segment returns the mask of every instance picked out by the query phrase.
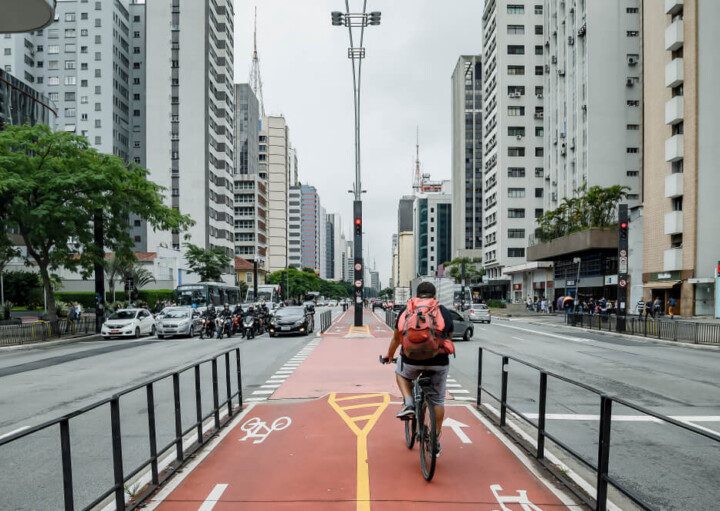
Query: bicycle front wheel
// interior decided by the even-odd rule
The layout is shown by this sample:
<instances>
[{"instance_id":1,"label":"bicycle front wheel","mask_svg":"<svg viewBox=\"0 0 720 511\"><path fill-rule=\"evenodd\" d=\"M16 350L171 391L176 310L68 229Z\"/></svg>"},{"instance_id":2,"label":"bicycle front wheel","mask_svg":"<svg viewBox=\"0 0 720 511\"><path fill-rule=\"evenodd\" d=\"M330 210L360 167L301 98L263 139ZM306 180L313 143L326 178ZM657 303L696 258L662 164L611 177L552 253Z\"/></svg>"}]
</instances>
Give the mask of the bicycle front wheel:
<instances>
[{"instance_id":1,"label":"bicycle front wheel","mask_svg":"<svg viewBox=\"0 0 720 511\"><path fill-rule=\"evenodd\" d=\"M414 417L404 421L405 425L405 435L406 445L408 449L412 449L414 445L416 437L417 419Z\"/></svg>"},{"instance_id":2,"label":"bicycle front wheel","mask_svg":"<svg viewBox=\"0 0 720 511\"><path fill-rule=\"evenodd\" d=\"M419 442L419 446L421 466L423 477L428 481L432 480L435 471L437 451L436 447L437 435L436 419L434 406L426 401L423 401L421 409L421 426Z\"/></svg>"}]
</instances>

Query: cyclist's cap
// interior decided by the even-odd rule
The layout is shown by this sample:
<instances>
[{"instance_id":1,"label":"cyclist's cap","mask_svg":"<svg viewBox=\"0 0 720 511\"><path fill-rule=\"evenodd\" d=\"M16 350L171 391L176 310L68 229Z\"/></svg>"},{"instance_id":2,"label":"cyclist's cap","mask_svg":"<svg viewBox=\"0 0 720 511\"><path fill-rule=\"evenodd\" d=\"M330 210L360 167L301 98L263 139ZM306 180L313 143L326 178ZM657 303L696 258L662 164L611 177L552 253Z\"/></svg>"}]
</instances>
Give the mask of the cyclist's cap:
<instances>
[{"instance_id":1,"label":"cyclist's cap","mask_svg":"<svg viewBox=\"0 0 720 511\"><path fill-rule=\"evenodd\" d=\"M418 297L423 298L430 298L435 297L436 293L436 288L432 283L428 282L423 282L418 285L416 293Z\"/></svg>"}]
</instances>

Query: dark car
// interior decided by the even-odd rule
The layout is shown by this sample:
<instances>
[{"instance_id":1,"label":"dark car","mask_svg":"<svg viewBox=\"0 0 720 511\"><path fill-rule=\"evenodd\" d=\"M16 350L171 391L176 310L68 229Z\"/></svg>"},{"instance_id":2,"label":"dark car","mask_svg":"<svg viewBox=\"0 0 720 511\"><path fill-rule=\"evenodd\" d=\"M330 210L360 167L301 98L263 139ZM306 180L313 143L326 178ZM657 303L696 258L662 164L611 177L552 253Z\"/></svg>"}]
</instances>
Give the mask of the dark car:
<instances>
[{"instance_id":1,"label":"dark car","mask_svg":"<svg viewBox=\"0 0 720 511\"><path fill-rule=\"evenodd\" d=\"M304 306L293 306L281 308L277 311L270 321L268 332L270 337L287 334L310 334L313 330L313 319Z\"/></svg>"}]
</instances>

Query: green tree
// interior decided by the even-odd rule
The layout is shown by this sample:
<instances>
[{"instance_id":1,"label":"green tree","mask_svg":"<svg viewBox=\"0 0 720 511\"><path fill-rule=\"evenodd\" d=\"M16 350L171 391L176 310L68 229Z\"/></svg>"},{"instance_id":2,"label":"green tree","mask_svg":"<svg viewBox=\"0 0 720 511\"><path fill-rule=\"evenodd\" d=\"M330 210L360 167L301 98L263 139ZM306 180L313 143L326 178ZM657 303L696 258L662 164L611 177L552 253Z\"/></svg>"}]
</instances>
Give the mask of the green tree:
<instances>
[{"instance_id":1,"label":"green tree","mask_svg":"<svg viewBox=\"0 0 720 511\"><path fill-rule=\"evenodd\" d=\"M190 243L185 243L186 249L185 256L188 262L190 273L197 273L200 277L202 282L220 281L223 273L226 273L231 261L231 257L221 248L217 247L209 249L205 249Z\"/></svg>"},{"instance_id":2,"label":"green tree","mask_svg":"<svg viewBox=\"0 0 720 511\"><path fill-rule=\"evenodd\" d=\"M122 282L125 276L130 270L135 263L136 259L135 254L129 253L131 254L113 254L110 259L106 263L105 270L109 285L108 288L109 294L112 296L112 300L115 301L115 285L118 281Z\"/></svg>"},{"instance_id":3,"label":"green tree","mask_svg":"<svg viewBox=\"0 0 720 511\"><path fill-rule=\"evenodd\" d=\"M466 284L478 282L485 273L483 268L477 266L482 262L482 258L476 257L458 257L444 264L446 274L453 278L457 283L461 283L464 277Z\"/></svg>"},{"instance_id":4,"label":"green tree","mask_svg":"<svg viewBox=\"0 0 720 511\"><path fill-rule=\"evenodd\" d=\"M147 179L148 171L136 165L126 165L119 157L100 153L90 147L86 139L67 132L53 132L45 125L10 126L0 133L0 225L17 229L27 249L27 261L37 266L48 300L48 318L53 324L57 320L56 307L50 271L62 267L90 276L95 263L104 264L104 248L123 254L131 253L133 242L129 234L129 218L132 213L147 221L153 228L161 230L181 230L192 224L192 220L164 203L163 188ZM95 246L93 225L97 217L103 222L104 247Z\"/></svg>"},{"instance_id":5,"label":"green tree","mask_svg":"<svg viewBox=\"0 0 720 511\"><path fill-rule=\"evenodd\" d=\"M394 289L392 288L386 288L382 290L381 290L379 294L380 297L385 297L388 299L392 299L394 295Z\"/></svg>"}]
</instances>

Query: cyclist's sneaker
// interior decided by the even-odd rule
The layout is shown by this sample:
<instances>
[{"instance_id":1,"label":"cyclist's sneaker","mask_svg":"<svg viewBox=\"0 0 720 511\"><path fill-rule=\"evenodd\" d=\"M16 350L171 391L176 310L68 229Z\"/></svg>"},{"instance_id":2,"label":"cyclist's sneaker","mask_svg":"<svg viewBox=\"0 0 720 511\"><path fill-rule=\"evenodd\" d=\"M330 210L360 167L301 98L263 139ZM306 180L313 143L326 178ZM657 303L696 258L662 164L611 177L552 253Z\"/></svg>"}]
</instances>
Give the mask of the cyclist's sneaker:
<instances>
[{"instance_id":1,"label":"cyclist's sneaker","mask_svg":"<svg viewBox=\"0 0 720 511\"><path fill-rule=\"evenodd\" d=\"M405 405L396 416L397 417L401 419L408 419L412 417L415 413L414 406L410 405Z\"/></svg>"}]
</instances>

